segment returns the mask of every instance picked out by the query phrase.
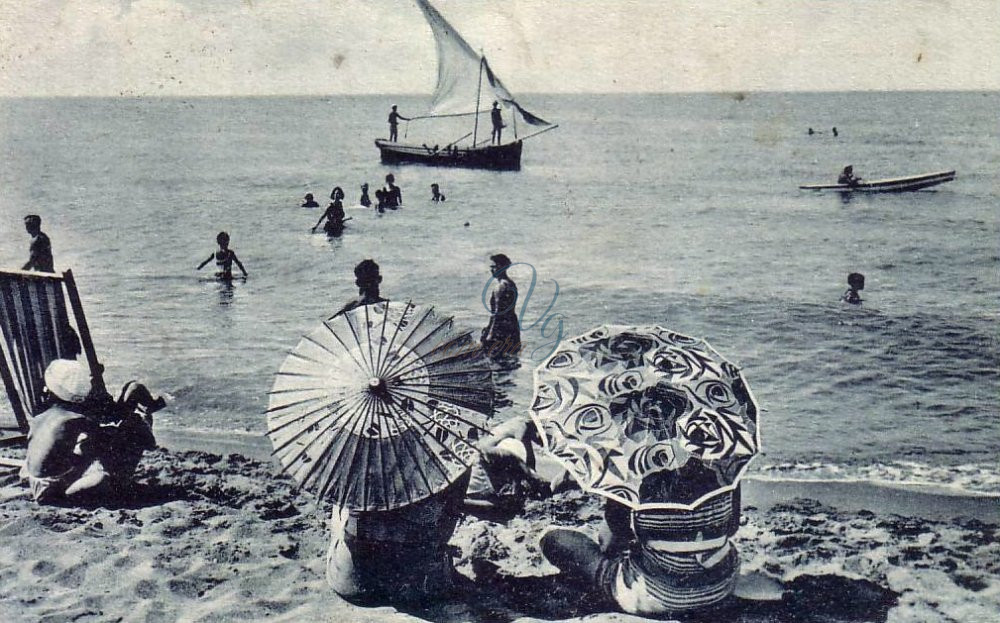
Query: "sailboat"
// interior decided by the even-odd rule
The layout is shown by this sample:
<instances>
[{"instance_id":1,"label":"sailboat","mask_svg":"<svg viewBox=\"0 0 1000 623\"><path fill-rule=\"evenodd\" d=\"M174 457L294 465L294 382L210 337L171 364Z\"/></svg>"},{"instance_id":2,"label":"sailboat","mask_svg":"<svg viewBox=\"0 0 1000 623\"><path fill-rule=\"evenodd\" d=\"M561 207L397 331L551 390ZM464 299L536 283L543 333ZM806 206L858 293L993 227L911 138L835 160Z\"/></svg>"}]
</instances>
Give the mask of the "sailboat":
<instances>
[{"instance_id":1,"label":"sailboat","mask_svg":"<svg viewBox=\"0 0 1000 623\"><path fill-rule=\"evenodd\" d=\"M503 170L520 170L523 140L559 127L527 111L518 103L493 71L484 56L476 52L438 11L426 0L416 0L434 35L438 59L438 77L430 108L426 114L412 118L408 121L428 120L428 125L433 125L432 120L459 122L459 130L448 135L440 128L432 130L431 140L419 144L376 139L375 144L380 151L382 164L420 163L425 165ZM513 121L512 141L493 145L491 112L494 106ZM523 136L518 136L518 120L532 132ZM456 138L453 134L458 131L466 133ZM409 132L408 124L404 140Z\"/></svg>"}]
</instances>

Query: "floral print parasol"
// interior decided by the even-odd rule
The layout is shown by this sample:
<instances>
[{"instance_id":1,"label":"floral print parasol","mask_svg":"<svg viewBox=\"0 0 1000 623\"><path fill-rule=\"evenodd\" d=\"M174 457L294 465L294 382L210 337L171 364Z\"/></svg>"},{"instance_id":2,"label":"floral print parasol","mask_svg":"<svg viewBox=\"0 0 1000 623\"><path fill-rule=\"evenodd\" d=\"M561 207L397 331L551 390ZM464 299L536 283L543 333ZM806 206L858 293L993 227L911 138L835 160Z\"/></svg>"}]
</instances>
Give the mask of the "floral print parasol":
<instances>
[{"instance_id":1,"label":"floral print parasol","mask_svg":"<svg viewBox=\"0 0 1000 623\"><path fill-rule=\"evenodd\" d=\"M635 509L662 508L692 509L711 495L734 488L760 447L758 406L739 369L716 352L708 343L656 326L602 326L564 343L534 371L535 391L531 413L547 451L559 459L585 490L603 495Z\"/></svg>"}]
</instances>

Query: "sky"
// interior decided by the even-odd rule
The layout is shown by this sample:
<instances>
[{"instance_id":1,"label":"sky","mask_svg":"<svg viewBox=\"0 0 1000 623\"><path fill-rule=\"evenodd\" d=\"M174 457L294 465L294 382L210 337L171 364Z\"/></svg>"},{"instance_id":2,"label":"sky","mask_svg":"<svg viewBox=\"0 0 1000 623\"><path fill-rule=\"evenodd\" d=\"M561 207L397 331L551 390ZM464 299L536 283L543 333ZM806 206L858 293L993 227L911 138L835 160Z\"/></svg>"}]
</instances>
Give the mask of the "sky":
<instances>
[{"instance_id":1,"label":"sky","mask_svg":"<svg viewBox=\"0 0 1000 623\"><path fill-rule=\"evenodd\" d=\"M431 0L474 47L483 49L493 68L513 92L687 92L693 91L1000 90L1000 0L473 0ZM431 93L437 76L433 37L415 3L405 0L0 0L0 96L200 96L316 94Z\"/></svg>"}]
</instances>

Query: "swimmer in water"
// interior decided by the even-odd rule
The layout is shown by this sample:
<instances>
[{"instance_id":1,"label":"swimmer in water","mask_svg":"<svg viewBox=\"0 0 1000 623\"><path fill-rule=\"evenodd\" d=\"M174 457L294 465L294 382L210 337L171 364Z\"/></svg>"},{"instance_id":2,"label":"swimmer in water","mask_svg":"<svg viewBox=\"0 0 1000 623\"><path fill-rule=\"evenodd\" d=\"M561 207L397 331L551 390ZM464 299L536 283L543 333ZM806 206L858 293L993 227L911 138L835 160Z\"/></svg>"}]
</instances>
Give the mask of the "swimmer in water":
<instances>
[{"instance_id":1,"label":"swimmer in water","mask_svg":"<svg viewBox=\"0 0 1000 623\"><path fill-rule=\"evenodd\" d=\"M304 202L300 207L309 208L314 208L319 207L319 203L314 200L314 196L310 193L307 193L304 198Z\"/></svg>"},{"instance_id":2,"label":"swimmer in water","mask_svg":"<svg viewBox=\"0 0 1000 623\"><path fill-rule=\"evenodd\" d=\"M848 282L849 288L842 297L842 301L854 305L860 305L863 300L860 296L859 291L864 289L864 275L860 273L850 273L848 276Z\"/></svg>"},{"instance_id":3,"label":"swimmer in water","mask_svg":"<svg viewBox=\"0 0 1000 623\"><path fill-rule=\"evenodd\" d=\"M229 248L230 237L228 233L223 231L218 234L216 239L219 246L219 249L202 262L196 269L200 270L211 261L215 260L218 270L215 277L225 280L229 280L233 279L232 266L234 262L242 272L243 277L247 277L248 273L239 259L233 250Z\"/></svg>"},{"instance_id":4,"label":"swimmer in water","mask_svg":"<svg viewBox=\"0 0 1000 623\"><path fill-rule=\"evenodd\" d=\"M439 184L435 183L431 183L432 199L433 202L444 202L446 199L445 195L440 192Z\"/></svg>"}]
</instances>

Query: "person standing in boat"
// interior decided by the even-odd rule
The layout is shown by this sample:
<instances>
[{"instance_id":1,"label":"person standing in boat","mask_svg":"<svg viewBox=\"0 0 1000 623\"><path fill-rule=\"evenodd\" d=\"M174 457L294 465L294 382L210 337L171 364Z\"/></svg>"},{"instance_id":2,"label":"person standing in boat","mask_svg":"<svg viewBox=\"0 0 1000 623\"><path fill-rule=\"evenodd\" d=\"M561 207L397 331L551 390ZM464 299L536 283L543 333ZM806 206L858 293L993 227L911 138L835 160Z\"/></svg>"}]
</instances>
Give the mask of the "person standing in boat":
<instances>
[{"instance_id":1,"label":"person standing in boat","mask_svg":"<svg viewBox=\"0 0 1000 623\"><path fill-rule=\"evenodd\" d=\"M503 121L502 112L497 101L494 101L491 113L492 129L491 144L501 144L501 138L502 130L505 126Z\"/></svg>"},{"instance_id":2,"label":"person standing in boat","mask_svg":"<svg viewBox=\"0 0 1000 623\"><path fill-rule=\"evenodd\" d=\"M853 165L847 165L838 178L838 184L845 184L851 186L856 186L861 182L861 178L857 177L853 174Z\"/></svg>"},{"instance_id":3,"label":"person standing in boat","mask_svg":"<svg viewBox=\"0 0 1000 623\"><path fill-rule=\"evenodd\" d=\"M521 350L520 331L516 310L518 293L516 285L507 272L512 263L506 255L501 253L492 256L490 269L492 276L496 281L489 299L490 321L482 331L481 340L482 348L487 355L495 358L516 357Z\"/></svg>"},{"instance_id":4,"label":"person standing in boat","mask_svg":"<svg viewBox=\"0 0 1000 623\"><path fill-rule=\"evenodd\" d=\"M403 116L397 112L397 105L392 105L390 113L388 117L388 121L390 130L389 140L395 143L398 139L398 120L404 120L408 121L410 119Z\"/></svg>"},{"instance_id":5,"label":"person standing in boat","mask_svg":"<svg viewBox=\"0 0 1000 623\"><path fill-rule=\"evenodd\" d=\"M51 273L55 272L50 239L41 229L41 217L34 214L24 216L25 231L32 237L29 247L29 260L22 266L22 270L32 270Z\"/></svg>"}]
</instances>

